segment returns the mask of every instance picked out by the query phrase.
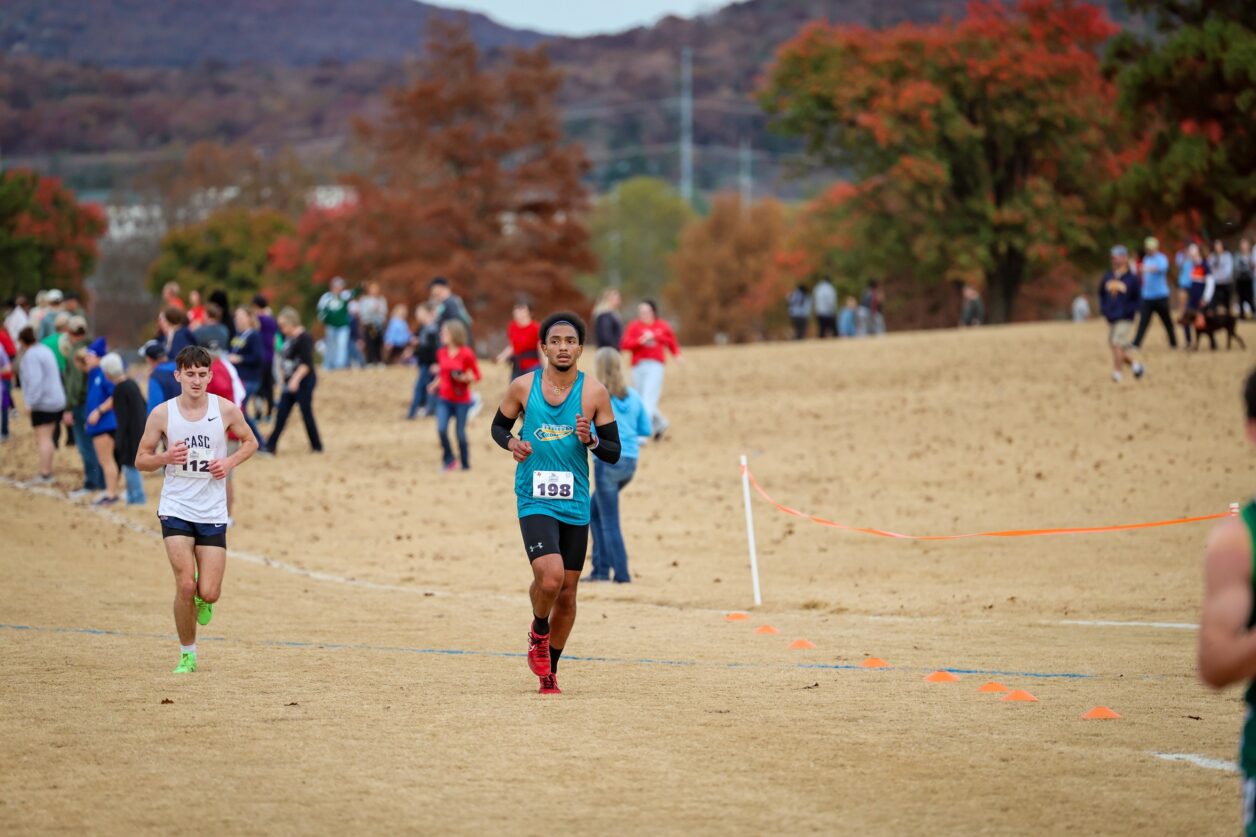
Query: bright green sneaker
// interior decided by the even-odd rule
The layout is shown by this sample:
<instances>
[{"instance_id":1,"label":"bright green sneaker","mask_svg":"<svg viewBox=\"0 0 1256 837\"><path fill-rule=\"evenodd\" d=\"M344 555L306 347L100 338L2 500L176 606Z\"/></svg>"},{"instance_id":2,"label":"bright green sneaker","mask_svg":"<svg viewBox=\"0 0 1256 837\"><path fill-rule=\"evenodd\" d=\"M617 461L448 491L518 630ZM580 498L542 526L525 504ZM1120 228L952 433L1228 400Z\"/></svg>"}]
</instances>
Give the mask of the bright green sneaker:
<instances>
[{"instance_id":1,"label":"bright green sneaker","mask_svg":"<svg viewBox=\"0 0 1256 837\"><path fill-rule=\"evenodd\" d=\"M172 672L176 674L181 674L194 673L197 668L197 659L195 653L182 653L179 664Z\"/></svg>"},{"instance_id":2,"label":"bright green sneaker","mask_svg":"<svg viewBox=\"0 0 1256 837\"><path fill-rule=\"evenodd\" d=\"M195 603L197 610L197 621L202 626L208 625L212 619L213 615L213 604L206 602L198 596L195 596Z\"/></svg>"}]
</instances>

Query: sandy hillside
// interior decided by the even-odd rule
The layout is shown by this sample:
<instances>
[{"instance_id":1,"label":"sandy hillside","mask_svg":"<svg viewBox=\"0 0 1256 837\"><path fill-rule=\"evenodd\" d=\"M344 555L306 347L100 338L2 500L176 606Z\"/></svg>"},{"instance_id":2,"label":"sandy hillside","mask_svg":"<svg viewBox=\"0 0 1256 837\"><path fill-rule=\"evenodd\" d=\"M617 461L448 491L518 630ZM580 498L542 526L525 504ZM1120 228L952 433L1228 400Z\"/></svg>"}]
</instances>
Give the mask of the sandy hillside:
<instances>
[{"instance_id":1,"label":"sandy hillside","mask_svg":"<svg viewBox=\"0 0 1256 837\"><path fill-rule=\"evenodd\" d=\"M100 513L64 499L75 483L73 453L58 454L56 492L17 487L34 469L33 445L24 423L0 455L0 743L0 832L161 832L188 825L225 832L736 832L939 832L1234 833L1240 820L1238 778L1222 768L1232 759L1242 710L1237 692L1208 693L1192 672L1204 523L1116 534L929 542L896 541L824 528L754 502L765 604L742 623L723 618L752 604L737 456L781 504L837 521L913 534L1120 524L1223 512L1252 493L1251 453L1242 436L1240 388L1249 352L1171 353L1152 331L1145 381L1109 382L1102 325L1047 324L851 341L697 349L670 370L662 406L674 425L670 439L644 449L638 476L621 498L634 584L582 586L582 611L559 672L565 695L542 700L522 659L528 572L513 512L511 460L488 440L488 421L506 375L494 367L482 388L490 408L472 424L472 472L441 475L431 422L404 422L413 375L402 368L322 376L315 402L328 452L309 454L298 416L275 457L242 467L224 600L201 640L201 672L176 680L170 579L154 521L159 480L149 479L149 507ZM976 689L991 679L1035 694L1038 703L1005 703ZM1080 714L1102 703L1124 715L1118 722L1081 721ZM923 676L940 667L960 671L958 683L926 684ZM891 662L883 671L857 667L869 655ZM790 651L797 637L817 647Z\"/></svg>"}]
</instances>

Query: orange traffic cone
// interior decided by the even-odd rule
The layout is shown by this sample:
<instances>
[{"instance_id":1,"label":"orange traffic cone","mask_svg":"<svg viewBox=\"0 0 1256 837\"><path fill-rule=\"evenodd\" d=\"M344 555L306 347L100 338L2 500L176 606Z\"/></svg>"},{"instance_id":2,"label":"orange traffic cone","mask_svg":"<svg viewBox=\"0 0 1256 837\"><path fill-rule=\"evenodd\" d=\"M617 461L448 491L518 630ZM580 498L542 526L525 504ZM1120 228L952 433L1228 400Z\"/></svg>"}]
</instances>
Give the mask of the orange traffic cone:
<instances>
[{"instance_id":1,"label":"orange traffic cone","mask_svg":"<svg viewBox=\"0 0 1256 837\"><path fill-rule=\"evenodd\" d=\"M791 643L789 649L800 650L815 649L815 644L805 639L800 638Z\"/></svg>"},{"instance_id":2,"label":"orange traffic cone","mask_svg":"<svg viewBox=\"0 0 1256 837\"><path fill-rule=\"evenodd\" d=\"M889 663L883 659L874 657L870 657L859 663L859 666L865 668L882 668L889 667Z\"/></svg>"},{"instance_id":3,"label":"orange traffic cone","mask_svg":"<svg viewBox=\"0 0 1256 837\"><path fill-rule=\"evenodd\" d=\"M741 612L734 612L726 614L725 621L731 622L744 621L749 618L748 614Z\"/></svg>"},{"instance_id":4,"label":"orange traffic cone","mask_svg":"<svg viewBox=\"0 0 1256 837\"><path fill-rule=\"evenodd\" d=\"M950 672L942 670L938 670L928 675L923 679L927 682L936 683L946 683L958 681L961 678Z\"/></svg>"},{"instance_id":5,"label":"orange traffic cone","mask_svg":"<svg viewBox=\"0 0 1256 837\"><path fill-rule=\"evenodd\" d=\"M1008 687L995 681L990 681L979 687L978 692L981 693L1003 693L1009 691Z\"/></svg>"},{"instance_id":6,"label":"orange traffic cone","mask_svg":"<svg viewBox=\"0 0 1256 837\"><path fill-rule=\"evenodd\" d=\"M1000 699L1005 702L1036 702L1039 700L1027 691L1021 690L1014 690Z\"/></svg>"},{"instance_id":7,"label":"orange traffic cone","mask_svg":"<svg viewBox=\"0 0 1256 837\"><path fill-rule=\"evenodd\" d=\"M1083 719L1093 720L1104 719L1118 719L1122 716L1106 706L1097 706L1082 715Z\"/></svg>"},{"instance_id":8,"label":"orange traffic cone","mask_svg":"<svg viewBox=\"0 0 1256 837\"><path fill-rule=\"evenodd\" d=\"M779 634L779 630L770 625L762 625L756 629L755 633L762 635L774 635Z\"/></svg>"}]
</instances>

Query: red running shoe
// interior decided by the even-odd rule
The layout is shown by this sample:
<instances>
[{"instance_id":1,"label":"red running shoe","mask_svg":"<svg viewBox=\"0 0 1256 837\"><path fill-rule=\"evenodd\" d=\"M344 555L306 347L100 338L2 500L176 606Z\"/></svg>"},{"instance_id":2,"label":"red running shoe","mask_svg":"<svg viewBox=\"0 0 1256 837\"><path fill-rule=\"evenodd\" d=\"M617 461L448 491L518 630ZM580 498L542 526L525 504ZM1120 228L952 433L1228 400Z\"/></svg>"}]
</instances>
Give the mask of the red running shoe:
<instances>
[{"instance_id":1,"label":"red running shoe","mask_svg":"<svg viewBox=\"0 0 1256 837\"><path fill-rule=\"evenodd\" d=\"M527 655L529 667L533 674L539 677L544 678L551 675L551 666L549 634L538 635L529 629L528 643L529 647Z\"/></svg>"},{"instance_id":2,"label":"red running shoe","mask_svg":"<svg viewBox=\"0 0 1256 837\"><path fill-rule=\"evenodd\" d=\"M539 694L562 694L561 690L558 686L555 674L551 674L540 677L540 683Z\"/></svg>"}]
</instances>

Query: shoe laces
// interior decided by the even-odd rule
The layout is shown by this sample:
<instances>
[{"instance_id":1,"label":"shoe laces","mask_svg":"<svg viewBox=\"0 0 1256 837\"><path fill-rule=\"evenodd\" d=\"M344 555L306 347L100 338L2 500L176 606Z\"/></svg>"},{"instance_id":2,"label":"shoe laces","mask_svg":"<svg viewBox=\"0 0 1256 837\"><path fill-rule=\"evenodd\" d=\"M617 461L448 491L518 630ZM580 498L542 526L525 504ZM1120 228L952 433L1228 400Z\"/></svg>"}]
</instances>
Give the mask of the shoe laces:
<instances>
[{"instance_id":1,"label":"shoe laces","mask_svg":"<svg viewBox=\"0 0 1256 837\"><path fill-rule=\"evenodd\" d=\"M556 676L553 674L541 678L542 688L548 690L557 689Z\"/></svg>"},{"instance_id":2,"label":"shoe laces","mask_svg":"<svg viewBox=\"0 0 1256 837\"><path fill-rule=\"evenodd\" d=\"M543 648L547 649L548 636L539 636L531 632L529 634L529 644L530 652L535 652L539 653Z\"/></svg>"}]
</instances>

